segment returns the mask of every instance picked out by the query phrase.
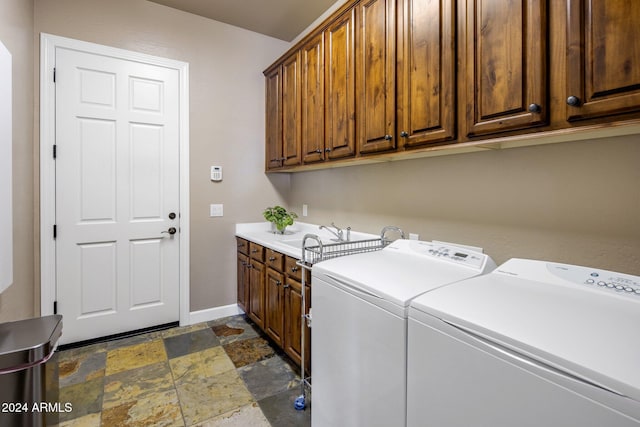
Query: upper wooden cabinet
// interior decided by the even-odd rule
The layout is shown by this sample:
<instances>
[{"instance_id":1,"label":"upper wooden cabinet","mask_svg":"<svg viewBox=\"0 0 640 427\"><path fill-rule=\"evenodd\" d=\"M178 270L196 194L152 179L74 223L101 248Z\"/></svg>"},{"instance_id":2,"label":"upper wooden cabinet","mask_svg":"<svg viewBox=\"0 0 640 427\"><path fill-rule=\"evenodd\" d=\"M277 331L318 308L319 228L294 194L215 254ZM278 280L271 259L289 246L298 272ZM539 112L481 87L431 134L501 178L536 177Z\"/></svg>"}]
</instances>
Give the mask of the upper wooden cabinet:
<instances>
[{"instance_id":1,"label":"upper wooden cabinet","mask_svg":"<svg viewBox=\"0 0 640 427\"><path fill-rule=\"evenodd\" d=\"M396 113L395 90L395 64L396 58L395 51L396 17L395 0L362 0L357 7L356 66L356 103L357 125L356 130L359 153L368 153L384 151L395 148L395 117Z\"/></svg>"},{"instance_id":2,"label":"upper wooden cabinet","mask_svg":"<svg viewBox=\"0 0 640 427\"><path fill-rule=\"evenodd\" d=\"M547 88L547 19L546 0L517 0L507 1L481 0L465 0L466 12L465 67L466 71L463 77L466 87L466 136L474 136L527 128L545 123L548 115Z\"/></svg>"},{"instance_id":3,"label":"upper wooden cabinet","mask_svg":"<svg viewBox=\"0 0 640 427\"><path fill-rule=\"evenodd\" d=\"M567 0L567 20L566 25L567 49L566 116L567 120L576 120L640 110L640 2L636 0Z\"/></svg>"},{"instance_id":4,"label":"upper wooden cabinet","mask_svg":"<svg viewBox=\"0 0 640 427\"><path fill-rule=\"evenodd\" d=\"M283 166L290 166L299 165L301 161L301 123L300 118L301 102L300 79L300 53L296 52L284 61L282 68L282 111L283 115L282 134L283 158Z\"/></svg>"},{"instance_id":5,"label":"upper wooden cabinet","mask_svg":"<svg viewBox=\"0 0 640 427\"><path fill-rule=\"evenodd\" d=\"M265 72L266 84L266 165L267 170L297 165L301 164L301 124L300 120L301 108L300 73L300 53L296 51L288 57L280 64L271 68Z\"/></svg>"},{"instance_id":6,"label":"upper wooden cabinet","mask_svg":"<svg viewBox=\"0 0 640 427\"><path fill-rule=\"evenodd\" d=\"M355 56L355 8L351 7L330 23L324 31L325 49L325 84L326 96L325 119L325 150L327 159L335 159L353 156L355 152Z\"/></svg>"},{"instance_id":7,"label":"upper wooden cabinet","mask_svg":"<svg viewBox=\"0 0 640 427\"><path fill-rule=\"evenodd\" d=\"M278 66L265 72L265 86L266 112L265 116L266 126L266 138L265 142L266 148L266 158L265 165L267 170L280 168L283 162L282 153L282 126L281 67Z\"/></svg>"},{"instance_id":8,"label":"upper wooden cabinet","mask_svg":"<svg viewBox=\"0 0 640 427\"><path fill-rule=\"evenodd\" d=\"M325 146L325 100L324 77L325 73L324 64L324 33L319 33L308 42L301 50L301 94L302 98L301 119L302 149L303 163L310 163L324 160Z\"/></svg>"},{"instance_id":9,"label":"upper wooden cabinet","mask_svg":"<svg viewBox=\"0 0 640 427\"><path fill-rule=\"evenodd\" d=\"M316 167L323 161L350 163L409 157L411 151L426 155L518 146L522 138L535 145L537 139L558 140L578 139L572 128L594 129L614 121L640 124L640 0L350 0L265 71L267 105L267 170L285 171Z\"/></svg>"},{"instance_id":10,"label":"upper wooden cabinet","mask_svg":"<svg viewBox=\"0 0 640 427\"><path fill-rule=\"evenodd\" d=\"M404 0L398 2L397 61L397 133L399 146L406 148L452 140L456 137L456 113L457 109L456 88L456 15L455 1Z\"/></svg>"}]
</instances>

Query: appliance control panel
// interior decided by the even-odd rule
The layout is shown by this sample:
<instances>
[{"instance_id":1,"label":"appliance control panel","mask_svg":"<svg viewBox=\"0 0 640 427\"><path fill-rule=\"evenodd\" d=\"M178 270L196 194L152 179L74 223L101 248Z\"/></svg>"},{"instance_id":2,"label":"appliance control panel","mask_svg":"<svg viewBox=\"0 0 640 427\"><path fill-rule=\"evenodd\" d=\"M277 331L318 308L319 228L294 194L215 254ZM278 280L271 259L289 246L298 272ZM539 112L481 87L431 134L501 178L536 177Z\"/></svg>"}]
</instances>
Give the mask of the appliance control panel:
<instances>
[{"instance_id":1,"label":"appliance control panel","mask_svg":"<svg viewBox=\"0 0 640 427\"><path fill-rule=\"evenodd\" d=\"M418 255L439 259L443 261L466 266L481 271L494 262L487 256L487 255L464 248L456 246L439 243L435 244L431 242L398 239L385 249L405 251Z\"/></svg>"},{"instance_id":2,"label":"appliance control panel","mask_svg":"<svg viewBox=\"0 0 640 427\"><path fill-rule=\"evenodd\" d=\"M617 293L623 295L635 296L640 298L640 277L603 270L571 265L551 263L547 263L548 270L553 274L565 280L578 284L609 292Z\"/></svg>"}]
</instances>

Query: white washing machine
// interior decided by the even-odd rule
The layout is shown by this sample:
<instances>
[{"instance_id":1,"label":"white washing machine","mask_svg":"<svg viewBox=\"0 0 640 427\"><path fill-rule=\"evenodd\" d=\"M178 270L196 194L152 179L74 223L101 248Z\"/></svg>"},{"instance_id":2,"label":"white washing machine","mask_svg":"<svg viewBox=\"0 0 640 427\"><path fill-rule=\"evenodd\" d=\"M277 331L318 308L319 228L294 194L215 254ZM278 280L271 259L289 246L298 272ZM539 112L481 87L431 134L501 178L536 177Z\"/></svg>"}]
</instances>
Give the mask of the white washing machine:
<instances>
[{"instance_id":1,"label":"white washing machine","mask_svg":"<svg viewBox=\"0 0 640 427\"><path fill-rule=\"evenodd\" d=\"M640 423L640 277L591 268L532 260L511 259L490 274L463 281L434 291L415 299L410 308L408 332L408 426L485 427L638 427Z\"/></svg>"},{"instance_id":2,"label":"white washing machine","mask_svg":"<svg viewBox=\"0 0 640 427\"><path fill-rule=\"evenodd\" d=\"M314 264L312 271L312 396L312 426L317 427L331 427L358 426L375 427L404 426L406 418L406 386L407 314L410 300L418 295L444 285L491 271L496 265L486 254L455 246L408 240L397 240L382 250L338 258Z\"/></svg>"}]
</instances>

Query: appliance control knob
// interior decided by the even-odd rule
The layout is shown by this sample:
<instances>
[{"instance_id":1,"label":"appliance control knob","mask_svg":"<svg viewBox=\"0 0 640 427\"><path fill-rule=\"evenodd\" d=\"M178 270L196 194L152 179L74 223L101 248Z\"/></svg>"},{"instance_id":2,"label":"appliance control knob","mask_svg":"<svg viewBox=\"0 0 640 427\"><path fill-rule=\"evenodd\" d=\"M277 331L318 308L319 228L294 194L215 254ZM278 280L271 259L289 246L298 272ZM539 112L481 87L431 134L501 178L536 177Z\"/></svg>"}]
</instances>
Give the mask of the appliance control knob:
<instances>
[{"instance_id":1,"label":"appliance control knob","mask_svg":"<svg viewBox=\"0 0 640 427\"><path fill-rule=\"evenodd\" d=\"M594 280L592 279L587 279L586 282L588 284L593 284L594 282Z\"/></svg>"},{"instance_id":2,"label":"appliance control knob","mask_svg":"<svg viewBox=\"0 0 640 427\"><path fill-rule=\"evenodd\" d=\"M599 285L597 286L605 286L606 284L605 282L601 281L600 280L597 284Z\"/></svg>"}]
</instances>

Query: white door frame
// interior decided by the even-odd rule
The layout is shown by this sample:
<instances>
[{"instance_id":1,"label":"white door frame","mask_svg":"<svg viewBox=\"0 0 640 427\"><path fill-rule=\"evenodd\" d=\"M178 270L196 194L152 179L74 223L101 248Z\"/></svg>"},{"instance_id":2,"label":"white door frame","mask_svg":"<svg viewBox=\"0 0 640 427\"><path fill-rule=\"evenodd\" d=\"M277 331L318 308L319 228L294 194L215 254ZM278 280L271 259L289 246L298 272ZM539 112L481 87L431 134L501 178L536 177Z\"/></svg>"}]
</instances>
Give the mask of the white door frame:
<instances>
[{"instance_id":1,"label":"white door frame","mask_svg":"<svg viewBox=\"0 0 640 427\"><path fill-rule=\"evenodd\" d=\"M180 253L179 267L180 271L179 280L180 295L179 310L180 325L190 324L189 285L189 217L189 67L188 63L53 35L41 33L40 58L40 257L41 279L41 316L53 314L53 307L56 300L56 247L53 232L55 221L55 161L53 157L53 146L55 142L55 85L53 79L56 48L63 48L109 56L120 59L140 62L177 70L179 74L179 152L180 182L179 186L180 198L180 233L178 233Z\"/></svg>"}]
</instances>

